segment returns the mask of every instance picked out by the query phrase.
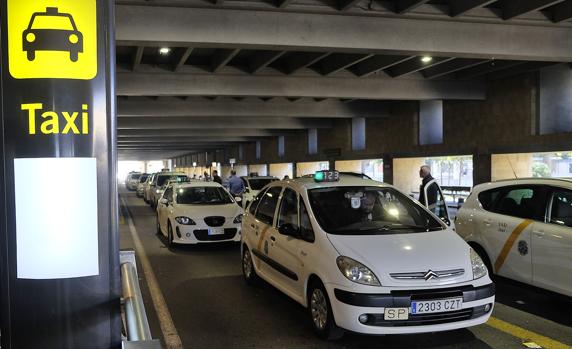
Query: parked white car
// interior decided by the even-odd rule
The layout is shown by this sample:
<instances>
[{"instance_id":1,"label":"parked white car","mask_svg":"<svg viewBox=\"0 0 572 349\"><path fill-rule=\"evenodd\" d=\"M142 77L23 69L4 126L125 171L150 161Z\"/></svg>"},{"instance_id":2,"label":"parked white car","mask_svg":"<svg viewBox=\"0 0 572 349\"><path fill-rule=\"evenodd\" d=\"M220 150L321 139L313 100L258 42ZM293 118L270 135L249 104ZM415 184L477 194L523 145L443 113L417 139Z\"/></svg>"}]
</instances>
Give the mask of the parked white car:
<instances>
[{"instance_id":1,"label":"parked white car","mask_svg":"<svg viewBox=\"0 0 572 349\"><path fill-rule=\"evenodd\" d=\"M140 175L139 181L136 187L136 196L139 197L143 197L144 193L145 185L150 174L145 174L147 173Z\"/></svg>"},{"instance_id":2,"label":"parked white car","mask_svg":"<svg viewBox=\"0 0 572 349\"><path fill-rule=\"evenodd\" d=\"M125 182L126 188L131 191L136 190L139 183L139 180L142 175L141 173L137 172L133 172L128 175Z\"/></svg>"},{"instance_id":3,"label":"parked white car","mask_svg":"<svg viewBox=\"0 0 572 349\"><path fill-rule=\"evenodd\" d=\"M492 273L572 297L572 180L558 179L544 179L536 178L501 181L483 184L476 186L456 217L456 231L479 253Z\"/></svg>"},{"instance_id":4,"label":"parked white car","mask_svg":"<svg viewBox=\"0 0 572 349\"><path fill-rule=\"evenodd\" d=\"M241 226L243 211L234 198L219 184L214 182L195 181L187 183L176 183L168 186L162 196L157 207L157 232L167 237L169 245L178 244L187 244L208 243L226 241L234 241L239 242L241 238Z\"/></svg>"},{"instance_id":5,"label":"parked white car","mask_svg":"<svg viewBox=\"0 0 572 349\"><path fill-rule=\"evenodd\" d=\"M389 185L352 176L340 176L336 171L321 171L312 178L304 178L270 183L255 199L243 217L242 269L245 280L250 283L261 277L307 308L314 328L320 337L331 339L341 336L344 330L367 334L396 334L443 331L478 325L487 321L494 305L494 286L481 259L456 233L436 216L416 201Z\"/></svg>"},{"instance_id":6,"label":"parked white car","mask_svg":"<svg viewBox=\"0 0 572 349\"><path fill-rule=\"evenodd\" d=\"M245 191L243 195L243 207L247 208L249 203L253 201L254 197L256 197L262 188L266 185L272 182L280 180L278 178L270 176L244 176L240 178L242 179L245 187Z\"/></svg>"},{"instance_id":7,"label":"parked white car","mask_svg":"<svg viewBox=\"0 0 572 349\"><path fill-rule=\"evenodd\" d=\"M165 189L165 185L169 179L175 179L179 181L188 181L188 177L185 173L169 172L161 172L155 174L152 180L149 184L147 192L147 201L153 208L157 208L157 203L159 199L162 195Z\"/></svg>"}]
</instances>

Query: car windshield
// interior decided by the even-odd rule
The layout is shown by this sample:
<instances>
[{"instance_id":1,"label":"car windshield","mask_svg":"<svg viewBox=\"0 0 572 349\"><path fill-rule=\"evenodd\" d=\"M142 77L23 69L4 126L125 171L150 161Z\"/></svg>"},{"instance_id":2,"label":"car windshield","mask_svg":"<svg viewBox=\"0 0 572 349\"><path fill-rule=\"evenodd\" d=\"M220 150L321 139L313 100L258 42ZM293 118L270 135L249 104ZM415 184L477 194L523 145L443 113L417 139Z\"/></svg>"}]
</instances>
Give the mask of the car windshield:
<instances>
[{"instance_id":1,"label":"car windshield","mask_svg":"<svg viewBox=\"0 0 572 349\"><path fill-rule=\"evenodd\" d=\"M166 184L167 180L172 179L174 183L175 182L183 182L187 181L188 177L185 175L159 175L157 179L157 185L160 186L164 186L162 185Z\"/></svg>"},{"instance_id":2,"label":"car windshield","mask_svg":"<svg viewBox=\"0 0 572 349\"><path fill-rule=\"evenodd\" d=\"M229 204L233 202L228 193L222 187L188 187L178 189L176 200L178 204L203 205L210 205Z\"/></svg>"},{"instance_id":3,"label":"car windshield","mask_svg":"<svg viewBox=\"0 0 572 349\"><path fill-rule=\"evenodd\" d=\"M139 180L139 179L141 176L141 174L132 174L131 177L132 180Z\"/></svg>"},{"instance_id":4,"label":"car windshield","mask_svg":"<svg viewBox=\"0 0 572 349\"><path fill-rule=\"evenodd\" d=\"M278 179L272 178L252 178L247 180L249 181L250 189L255 190L260 190L266 185L269 183L276 181Z\"/></svg>"},{"instance_id":5,"label":"car windshield","mask_svg":"<svg viewBox=\"0 0 572 349\"><path fill-rule=\"evenodd\" d=\"M143 183L147 181L148 175L142 175L141 177L140 175L139 182L142 183Z\"/></svg>"},{"instance_id":6,"label":"car windshield","mask_svg":"<svg viewBox=\"0 0 572 349\"><path fill-rule=\"evenodd\" d=\"M74 30L73 26L70 19L66 16L54 15L35 15L31 27L33 29L44 29L67 30Z\"/></svg>"},{"instance_id":7,"label":"car windshield","mask_svg":"<svg viewBox=\"0 0 572 349\"><path fill-rule=\"evenodd\" d=\"M441 223L411 199L392 188L370 187L363 186L353 187L338 187L322 188L309 190L309 198L312 209L319 224L326 233L344 235L366 235L423 232L443 229Z\"/></svg>"}]
</instances>

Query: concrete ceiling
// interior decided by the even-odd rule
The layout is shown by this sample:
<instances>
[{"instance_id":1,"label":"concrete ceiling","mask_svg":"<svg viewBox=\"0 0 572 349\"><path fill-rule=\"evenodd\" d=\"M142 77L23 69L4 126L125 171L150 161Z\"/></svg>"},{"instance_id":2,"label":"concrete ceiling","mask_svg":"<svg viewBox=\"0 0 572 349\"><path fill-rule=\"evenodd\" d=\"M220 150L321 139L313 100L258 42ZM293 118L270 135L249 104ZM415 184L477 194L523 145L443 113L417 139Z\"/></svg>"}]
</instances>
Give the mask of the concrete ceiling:
<instances>
[{"instance_id":1,"label":"concrete ceiling","mask_svg":"<svg viewBox=\"0 0 572 349\"><path fill-rule=\"evenodd\" d=\"M333 118L382 117L389 115L391 101L440 99L481 100L486 97L485 81L537 70L551 65L572 62L572 0L432 0L398 0L394 1L354 0L278 0L274 1L214 0L116 0L116 12L118 123L118 145L120 158L167 157L222 148L306 129L331 127ZM159 52L165 46L171 50L166 55ZM431 61L422 61L428 55Z\"/></svg>"}]
</instances>

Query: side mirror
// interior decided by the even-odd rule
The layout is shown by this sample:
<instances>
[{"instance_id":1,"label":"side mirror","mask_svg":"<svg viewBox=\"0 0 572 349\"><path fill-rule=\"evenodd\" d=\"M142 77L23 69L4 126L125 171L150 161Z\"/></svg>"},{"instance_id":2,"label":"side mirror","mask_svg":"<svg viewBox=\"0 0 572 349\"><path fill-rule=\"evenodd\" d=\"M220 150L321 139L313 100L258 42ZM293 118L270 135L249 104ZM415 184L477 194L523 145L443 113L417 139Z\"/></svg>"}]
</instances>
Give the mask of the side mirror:
<instances>
[{"instance_id":1,"label":"side mirror","mask_svg":"<svg viewBox=\"0 0 572 349\"><path fill-rule=\"evenodd\" d=\"M165 198L161 198L159 201L160 203L164 205L168 205L169 203L169 201Z\"/></svg>"},{"instance_id":2,"label":"side mirror","mask_svg":"<svg viewBox=\"0 0 572 349\"><path fill-rule=\"evenodd\" d=\"M242 202L242 198L240 197L234 197L234 198L237 203L241 203Z\"/></svg>"},{"instance_id":3,"label":"side mirror","mask_svg":"<svg viewBox=\"0 0 572 349\"><path fill-rule=\"evenodd\" d=\"M283 235L290 236L294 238L299 238L300 236L300 230L293 225L289 223L285 223L278 228L279 233Z\"/></svg>"}]
</instances>

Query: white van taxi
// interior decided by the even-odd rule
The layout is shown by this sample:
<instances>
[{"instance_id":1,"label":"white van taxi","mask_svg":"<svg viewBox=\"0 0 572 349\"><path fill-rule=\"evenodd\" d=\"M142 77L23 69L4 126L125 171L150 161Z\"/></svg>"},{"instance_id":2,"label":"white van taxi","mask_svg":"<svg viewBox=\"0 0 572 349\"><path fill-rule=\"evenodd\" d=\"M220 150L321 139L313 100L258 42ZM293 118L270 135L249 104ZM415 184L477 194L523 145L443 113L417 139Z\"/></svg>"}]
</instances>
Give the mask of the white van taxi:
<instances>
[{"instance_id":1,"label":"white van taxi","mask_svg":"<svg viewBox=\"0 0 572 349\"><path fill-rule=\"evenodd\" d=\"M564 179L551 179L533 178L501 181L482 184L475 187L456 217L456 230L480 255L491 272L495 274L572 297L572 180Z\"/></svg>"},{"instance_id":2,"label":"white van taxi","mask_svg":"<svg viewBox=\"0 0 572 349\"><path fill-rule=\"evenodd\" d=\"M444 331L482 324L489 318L494 304L494 286L481 259L466 243L437 217L417 202L387 184L340 174L335 171L320 171L310 178L273 182L262 190L249 207L243 218L242 270L245 280L251 284L261 277L307 308L315 331L322 338L332 339L341 336L345 330L367 334L390 334Z\"/></svg>"},{"instance_id":3,"label":"white van taxi","mask_svg":"<svg viewBox=\"0 0 572 349\"><path fill-rule=\"evenodd\" d=\"M167 237L169 245L180 244L187 244L208 243L226 241L234 241L239 242L241 238L241 223L243 210L224 188L216 182L197 182L170 184L163 193L157 207L157 233Z\"/></svg>"}]
</instances>

